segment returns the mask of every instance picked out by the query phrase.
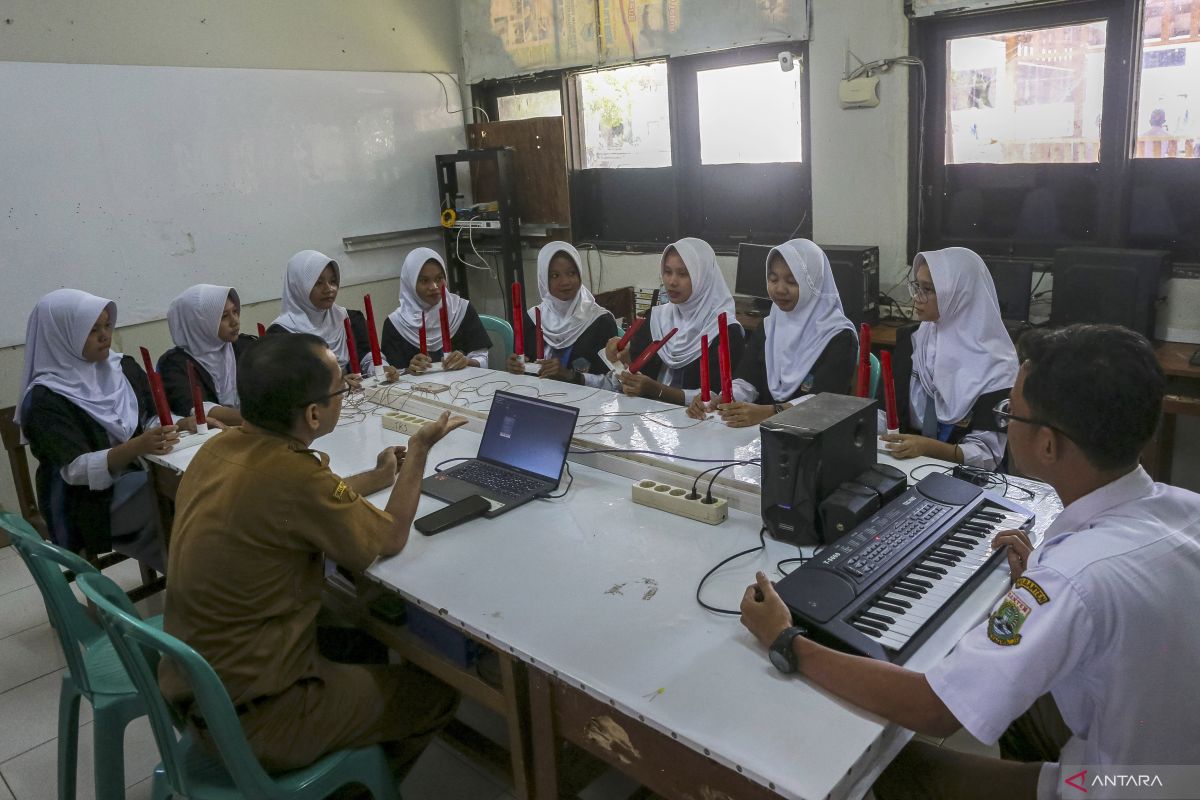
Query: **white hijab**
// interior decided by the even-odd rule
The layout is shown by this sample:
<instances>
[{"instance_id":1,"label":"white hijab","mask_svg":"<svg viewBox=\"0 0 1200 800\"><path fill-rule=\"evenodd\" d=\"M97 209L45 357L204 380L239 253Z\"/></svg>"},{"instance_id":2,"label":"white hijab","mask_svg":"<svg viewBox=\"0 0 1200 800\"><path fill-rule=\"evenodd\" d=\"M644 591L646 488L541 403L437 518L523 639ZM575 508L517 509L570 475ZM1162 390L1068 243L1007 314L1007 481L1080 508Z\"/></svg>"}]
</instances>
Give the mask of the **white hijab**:
<instances>
[{"instance_id":1,"label":"white hijab","mask_svg":"<svg viewBox=\"0 0 1200 800\"><path fill-rule=\"evenodd\" d=\"M423 312L425 316L427 346L430 351L445 350L442 341L440 319L441 300L427 308L416 292L416 285L422 268L429 261L434 261L440 265L445 276L446 272L445 262L437 252L429 248L421 247L413 250L407 255L401 269L400 282L399 305L388 317L401 336L411 345L419 346ZM456 334L466 314L470 302L447 290L446 301L451 336Z\"/></svg>"},{"instance_id":2,"label":"white hijab","mask_svg":"<svg viewBox=\"0 0 1200 800\"><path fill-rule=\"evenodd\" d=\"M104 361L93 363L83 359L83 348L100 314L107 308L110 322L115 328L117 309L115 302L73 289L60 289L51 292L40 299L31 313L27 325L25 360L16 420L20 424L22 407L28 393L34 386L42 385L67 399L91 416L117 443L126 441L134 434L140 422L137 396L120 367L122 354L111 350Z\"/></svg>"},{"instance_id":3,"label":"white hijab","mask_svg":"<svg viewBox=\"0 0 1200 800\"><path fill-rule=\"evenodd\" d=\"M827 256L817 245L807 239L794 239L771 250L768 255L766 269L769 275L771 261L777 253L787 263L799 287L799 300L791 311L785 312L773 304L765 323L766 339L765 357L769 390L772 397L782 400L795 394L830 341L843 330L855 331L854 324L845 316Z\"/></svg>"},{"instance_id":4,"label":"white hijab","mask_svg":"<svg viewBox=\"0 0 1200 800\"><path fill-rule=\"evenodd\" d=\"M936 292L939 314L938 322L922 322L913 338L913 369L927 396L934 398L937 418L941 423L955 423L967 417L979 396L1014 386L1019 366L1014 346L1003 324L994 285L986 266L977 254L966 248L952 247L943 250L919 253L914 260L914 272L923 260L928 266ZM918 419L923 418L924 410L913 405Z\"/></svg>"},{"instance_id":5,"label":"white hijab","mask_svg":"<svg viewBox=\"0 0 1200 800\"><path fill-rule=\"evenodd\" d=\"M344 322L349 316L345 308L335 304L325 311L317 309L310 299L310 294L326 266L333 266L340 286L340 268L336 261L323 254L313 250L303 250L294 255L287 264L281 314L272 322L290 332L315 334L323 339L340 364L348 364L349 357L345 334Z\"/></svg>"},{"instance_id":6,"label":"white hijab","mask_svg":"<svg viewBox=\"0 0 1200 800\"><path fill-rule=\"evenodd\" d=\"M660 340L673 328L678 328L677 334L656 353L669 369L678 369L698 359L702 335L708 335L710 347L718 338L718 315L725 311L729 326L737 325L734 301L727 285L717 265L715 253L709 244L697 238L688 237L666 247L660 260L660 268L666 257L673 250L678 253L689 273L692 289L690 297L682 303L670 303L655 307L650 318L651 333L654 340Z\"/></svg>"},{"instance_id":7,"label":"white hijab","mask_svg":"<svg viewBox=\"0 0 1200 800\"><path fill-rule=\"evenodd\" d=\"M544 343L558 352L571 346L596 319L610 312L598 304L589 289L582 282L578 292L572 300L566 301L554 297L550 292L548 275L550 262L560 253L567 255L574 263L582 279L584 273L579 253L575 247L565 242L555 241L546 245L539 251L537 269L538 289L541 303L525 311L530 320L534 320L534 309L540 309Z\"/></svg>"},{"instance_id":8,"label":"white hijab","mask_svg":"<svg viewBox=\"0 0 1200 800\"><path fill-rule=\"evenodd\" d=\"M187 289L172 301L167 310L167 320L172 340L205 369L211 378L220 404L236 408L239 404L236 381L236 359L232 344L217 338L226 302L231 299L240 312L239 294L232 287L200 284Z\"/></svg>"}]
</instances>

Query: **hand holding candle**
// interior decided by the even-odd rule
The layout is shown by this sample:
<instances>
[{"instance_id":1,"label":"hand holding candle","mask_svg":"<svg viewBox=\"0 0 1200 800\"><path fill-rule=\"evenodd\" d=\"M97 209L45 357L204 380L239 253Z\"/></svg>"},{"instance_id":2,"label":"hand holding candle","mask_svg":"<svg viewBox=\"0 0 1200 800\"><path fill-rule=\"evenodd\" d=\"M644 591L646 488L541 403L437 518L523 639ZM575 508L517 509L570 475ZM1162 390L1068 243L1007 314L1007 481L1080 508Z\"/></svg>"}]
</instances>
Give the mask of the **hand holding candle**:
<instances>
[{"instance_id":1,"label":"hand holding candle","mask_svg":"<svg viewBox=\"0 0 1200 800\"><path fill-rule=\"evenodd\" d=\"M900 428L896 401L894 381L892 369L891 352L885 349L881 355L881 367L887 420L886 425L888 434L898 433Z\"/></svg>"},{"instance_id":2,"label":"hand holding candle","mask_svg":"<svg viewBox=\"0 0 1200 800\"><path fill-rule=\"evenodd\" d=\"M628 371L636 374L655 356L659 349L669 341L677 332L678 328L672 328L662 339L649 345L630 365Z\"/></svg>"},{"instance_id":3,"label":"hand holding candle","mask_svg":"<svg viewBox=\"0 0 1200 800\"><path fill-rule=\"evenodd\" d=\"M204 410L202 393L200 384L196 376L193 362L189 359L187 362L187 371L193 404L193 411L198 433L203 433L207 431L207 425Z\"/></svg>"},{"instance_id":4,"label":"hand holding candle","mask_svg":"<svg viewBox=\"0 0 1200 800\"><path fill-rule=\"evenodd\" d=\"M162 427L173 425L173 420L161 381L161 378L155 370L148 348L142 347L140 349L150 386L153 399Z\"/></svg>"},{"instance_id":5,"label":"hand holding candle","mask_svg":"<svg viewBox=\"0 0 1200 800\"><path fill-rule=\"evenodd\" d=\"M356 375L360 373L360 369L357 351L349 319L347 318L343 320L349 360L349 372Z\"/></svg>"},{"instance_id":6,"label":"hand holding candle","mask_svg":"<svg viewBox=\"0 0 1200 800\"><path fill-rule=\"evenodd\" d=\"M723 311L718 317L719 339L719 362L721 386L721 404L727 404L732 402L732 372L728 328L727 314ZM707 366L707 352L704 359Z\"/></svg>"},{"instance_id":7,"label":"hand holding candle","mask_svg":"<svg viewBox=\"0 0 1200 800\"><path fill-rule=\"evenodd\" d=\"M444 361L446 356L453 351L451 340L450 329L447 306L447 293L445 279L440 284L441 301L440 312L440 321L442 345L442 360Z\"/></svg>"},{"instance_id":8,"label":"hand holding candle","mask_svg":"<svg viewBox=\"0 0 1200 800\"><path fill-rule=\"evenodd\" d=\"M366 294L364 297L364 303L373 365L377 368L382 367L383 361L376 329L372 303L370 295Z\"/></svg>"},{"instance_id":9,"label":"hand holding candle","mask_svg":"<svg viewBox=\"0 0 1200 800\"><path fill-rule=\"evenodd\" d=\"M512 324L514 336L514 353L518 356L524 357L523 324L523 310L521 285L514 281L511 287L512 307Z\"/></svg>"}]
</instances>

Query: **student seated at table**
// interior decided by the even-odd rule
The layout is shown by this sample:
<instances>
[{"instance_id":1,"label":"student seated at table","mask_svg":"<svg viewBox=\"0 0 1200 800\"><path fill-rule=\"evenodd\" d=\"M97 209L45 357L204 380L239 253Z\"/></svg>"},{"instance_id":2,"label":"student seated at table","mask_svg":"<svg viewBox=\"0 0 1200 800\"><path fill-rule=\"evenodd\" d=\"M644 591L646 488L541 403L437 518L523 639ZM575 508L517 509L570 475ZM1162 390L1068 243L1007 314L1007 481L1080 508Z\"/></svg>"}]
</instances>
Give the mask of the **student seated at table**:
<instances>
[{"instance_id":1,"label":"student seated at table","mask_svg":"<svg viewBox=\"0 0 1200 800\"><path fill-rule=\"evenodd\" d=\"M112 334L117 318L116 303L75 289L58 289L42 297L30 315L27 326L25 360L16 418L38 464L36 479L39 502L55 542L72 551L94 556L114 549L162 572L163 560L159 539L159 518L151 484L140 458L169 452L178 440L178 429L196 430L191 417L161 428L146 374L134 358L112 351Z\"/></svg>"},{"instance_id":2,"label":"student seated at table","mask_svg":"<svg viewBox=\"0 0 1200 800\"><path fill-rule=\"evenodd\" d=\"M440 319L442 297L441 288L446 280L445 262L433 249L421 247L410 252L401 267L399 305L388 317L384 325L381 348L388 363L402 369L407 367L409 374L424 374L440 359L443 370L449 371L472 367L487 367L491 340L477 312L470 302L447 290L446 300L450 337L449 352L444 352ZM420 353L422 323L426 329L426 354Z\"/></svg>"},{"instance_id":3,"label":"student seated at table","mask_svg":"<svg viewBox=\"0 0 1200 800\"><path fill-rule=\"evenodd\" d=\"M917 741L909 745L874 785L876 798L1029 798L1058 796L1064 780L1086 765L1110 765L1122 772L1146 772L1136 765L1200 764L1200 738L1195 733L1200 704L1192 667L1200 662L1200 627L1189 612L1200 582L1200 494L1153 482L1137 461L1160 420L1165 380L1151 344L1136 332L1114 326L1075 325L1058 331L1034 330L1021 337L1021 367L1011 395L994 414L1008 433L1009 454L1023 474L1047 482L1065 506L1034 550L1024 532L1000 532L992 547L1005 547L1014 584L986 621L967 633L948 655L924 674L880 661L839 653L798 635L789 611L762 572L744 594L741 622L776 655L774 661L826 691L894 723L931 737L946 737L963 727L985 744L1000 741L1003 760L959 753ZM1089 782L1090 797L1113 796Z\"/></svg>"},{"instance_id":4,"label":"student seated at table","mask_svg":"<svg viewBox=\"0 0 1200 800\"><path fill-rule=\"evenodd\" d=\"M827 256L817 245L806 239L794 239L771 250L766 261L767 289L774 306L760 328L751 332L733 381L733 403L719 404L716 393L707 408L699 394L691 401L687 414L701 420L714 408L729 427L753 426L791 406L796 397L823 392L848 393L854 378L858 343L854 325L844 314Z\"/></svg>"},{"instance_id":5,"label":"student seated at table","mask_svg":"<svg viewBox=\"0 0 1200 800\"><path fill-rule=\"evenodd\" d=\"M608 340L619 334L615 318L608 310L599 305L581 278L581 260L577 249L566 242L556 241L546 245L539 251L537 280L541 303L525 312L523 324L524 359L514 354L508 357L507 370L514 374L524 374L524 363L536 360L540 367L538 376L579 384L599 386L602 378L609 370L600 355ZM537 361L535 309L540 309L545 358Z\"/></svg>"},{"instance_id":6,"label":"student seated at table","mask_svg":"<svg viewBox=\"0 0 1200 800\"><path fill-rule=\"evenodd\" d=\"M346 339L344 321L349 318L361 374L370 376L374 372L366 320L363 314L356 310L350 311L335 303L341 282L340 268L336 261L314 250L304 250L294 255L287 263L281 313L266 330L268 334L285 332L314 334L321 337L334 354L345 372L349 372L349 349ZM358 380L356 375L350 381Z\"/></svg>"},{"instance_id":7,"label":"student seated at table","mask_svg":"<svg viewBox=\"0 0 1200 800\"><path fill-rule=\"evenodd\" d=\"M731 368L736 370L743 352L744 331L736 319L733 298L717 264L713 248L703 240L688 237L665 248L660 264L662 281L669 303L651 308L648 321L634 335L625 351L616 352L617 338L609 340L606 350L610 361L630 364L654 341L661 341L671 329L678 329L674 336L654 355L638 373L622 372L618 378L609 380L609 385L629 396L650 398L678 405L689 405L700 388L701 336L708 335L709 349L706 359L713 384L719 392L719 354L718 315L724 312L727 316Z\"/></svg>"},{"instance_id":8,"label":"student seated at table","mask_svg":"<svg viewBox=\"0 0 1200 800\"><path fill-rule=\"evenodd\" d=\"M236 383L237 358L249 343L256 341L256 337L240 334L240 298L233 287L200 284L188 288L171 302L167 311L167 323L176 347L161 355L157 366L172 413L182 416L192 414L194 405L187 365L192 365L201 393L205 415L225 425L241 425Z\"/></svg>"},{"instance_id":9,"label":"student seated at table","mask_svg":"<svg viewBox=\"0 0 1200 800\"><path fill-rule=\"evenodd\" d=\"M333 750L383 743L390 748L394 765L404 771L432 737L454 715L456 692L414 666L334 663L318 650L316 621L325 579L325 556L354 571L366 570L376 559L403 551L419 499L421 479L430 447L466 420L444 414L409 438L407 447L385 447L371 470L343 479L329 468L329 456L311 448L315 440L334 430L348 386L337 360L320 337L306 334L270 335L250 346L241 358L238 387L244 424L208 441L191 460L179 486L171 547L164 630L190 644L212 665L236 707L249 745L268 771L301 768ZM161 689L201 741L211 747L204 720L195 714L190 686L168 660L158 670ZM385 510L373 506L364 496L390 488Z\"/></svg>"},{"instance_id":10,"label":"student seated at table","mask_svg":"<svg viewBox=\"0 0 1200 800\"><path fill-rule=\"evenodd\" d=\"M909 285L919 326L899 329L893 362L898 413L904 433L883 436L892 455L902 459L924 456L989 469L997 469L1005 452L1005 434L997 428L991 409L1008 395L1019 367L1012 341L1002 321L993 282L983 260L969 249L954 247L917 254L914 263L915 279Z\"/></svg>"}]
</instances>

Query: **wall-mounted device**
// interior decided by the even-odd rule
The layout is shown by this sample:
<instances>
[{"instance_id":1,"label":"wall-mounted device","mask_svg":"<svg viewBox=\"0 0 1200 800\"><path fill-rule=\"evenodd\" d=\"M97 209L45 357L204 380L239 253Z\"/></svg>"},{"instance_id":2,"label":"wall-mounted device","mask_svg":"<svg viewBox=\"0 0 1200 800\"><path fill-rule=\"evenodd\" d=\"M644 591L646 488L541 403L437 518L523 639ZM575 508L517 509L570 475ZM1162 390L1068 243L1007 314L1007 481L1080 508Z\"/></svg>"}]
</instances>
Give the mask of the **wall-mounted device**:
<instances>
[{"instance_id":1,"label":"wall-mounted device","mask_svg":"<svg viewBox=\"0 0 1200 800\"><path fill-rule=\"evenodd\" d=\"M878 89L879 77L871 75L839 81L838 95L841 105L844 109L863 108L871 108L879 105Z\"/></svg>"},{"instance_id":2,"label":"wall-mounted device","mask_svg":"<svg viewBox=\"0 0 1200 800\"><path fill-rule=\"evenodd\" d=\"M778 61L782 71L787 72L792 71L795 67L796 56L789 51L783 51L778 54Z\"/></svg>"}]
</instances>

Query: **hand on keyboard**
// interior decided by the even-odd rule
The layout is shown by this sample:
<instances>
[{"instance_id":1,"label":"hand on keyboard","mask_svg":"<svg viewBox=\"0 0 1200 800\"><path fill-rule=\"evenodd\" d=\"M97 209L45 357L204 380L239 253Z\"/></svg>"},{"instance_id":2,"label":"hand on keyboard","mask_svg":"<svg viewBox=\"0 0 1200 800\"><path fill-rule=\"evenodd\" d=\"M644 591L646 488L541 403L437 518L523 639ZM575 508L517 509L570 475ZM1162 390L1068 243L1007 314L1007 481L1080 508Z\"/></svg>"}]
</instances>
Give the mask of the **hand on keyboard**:
<instances>
[{"instance_id":1,"label":"hand on keyboard","mask_svg":"<svg viewBox=\"0 0 1200 800\"><path fill-rule=\"evenodd\" d=\"M784 629L792 624L791 613L763 572L759 571L756 575L756 583L747 588L740 606L742 623L764 646L769 647Z\"/></svg>"},{"instance_id":2,"label":"hand on keyboard","mask_svg":"<svg viewBox=\"0 0 1200 800\"><path fill-rule=\"evenodd\" d=\"M998 533L992 542L992 548L997 549L1005 546L1009 547L1007 555L1011 576L1014 581L1021 576L1025 570L1028 562L1028 558L1033 548L1031 541L1024 530L1007 530Z\"/></svg>"}]
</instances>

